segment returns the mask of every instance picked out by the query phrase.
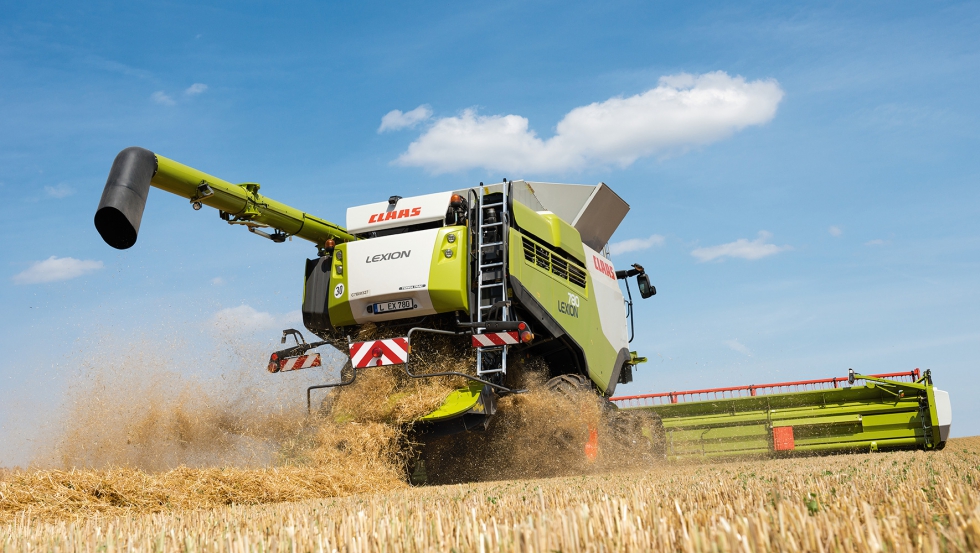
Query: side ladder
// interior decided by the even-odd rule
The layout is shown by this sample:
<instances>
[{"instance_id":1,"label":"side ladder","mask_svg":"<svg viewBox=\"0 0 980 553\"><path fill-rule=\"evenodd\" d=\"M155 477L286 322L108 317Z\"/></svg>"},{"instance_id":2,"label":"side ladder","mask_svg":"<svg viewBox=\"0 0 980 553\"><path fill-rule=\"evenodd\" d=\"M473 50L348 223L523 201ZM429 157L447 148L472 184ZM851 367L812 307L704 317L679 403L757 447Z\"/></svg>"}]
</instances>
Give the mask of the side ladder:
<instances>
[{"instance_id":1,"label":"side ladder","mask_svg":"<svg viewBox=\"0 0 980 553\"><path fill-rule=\"evenodd\" d=\"M488 187L481 186L478 195L477 243L476 272L477 278L476 321L497 320L508 321L510 316L507 300L507 238L509 227L509 219L507 195L508 183L504 181L501 193L488 194ZM477 375L506 374L508 346L477 347Z\"/></svg>"}]
</instances>

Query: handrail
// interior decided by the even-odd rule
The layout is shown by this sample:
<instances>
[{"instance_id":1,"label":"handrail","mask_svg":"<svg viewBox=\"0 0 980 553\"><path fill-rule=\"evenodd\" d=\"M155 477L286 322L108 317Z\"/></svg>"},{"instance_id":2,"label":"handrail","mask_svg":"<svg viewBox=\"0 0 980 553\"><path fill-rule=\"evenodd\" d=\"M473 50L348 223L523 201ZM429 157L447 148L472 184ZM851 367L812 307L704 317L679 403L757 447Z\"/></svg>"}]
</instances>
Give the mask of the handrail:
<instances>
[{"instance_id":1,"label":"handrail","mask_svg":"<svg viewBox=\"0 0 980 553\"><path fill-rule=\"evenodd\" d=\"M796 381L715 388L612 397L610 401L617 403L623 402L627 406L638 406L649 405L741 397L748 397L778 393L836 388L843 384L848 382L848 377L833 377L835 378ZM877 374L868 376L879 378L909 378L912 383L920 380L920 368L909 371Z\"/></svg>"}]
</instances>

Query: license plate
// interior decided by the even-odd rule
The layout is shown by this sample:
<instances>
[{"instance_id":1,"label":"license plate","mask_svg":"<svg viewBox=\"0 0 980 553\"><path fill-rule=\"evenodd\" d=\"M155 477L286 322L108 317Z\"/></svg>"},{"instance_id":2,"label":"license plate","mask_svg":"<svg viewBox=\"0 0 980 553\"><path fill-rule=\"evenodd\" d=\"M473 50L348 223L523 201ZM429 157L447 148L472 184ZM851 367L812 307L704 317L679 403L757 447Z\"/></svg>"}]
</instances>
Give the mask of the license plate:
<instances>
[{"instance_id":1,"label":"license plate","mask_svg":"<svg viewBox=\"0 0 980 553\"><path fill-rule=\"evenodd\" d=\"M407 310L413 309L415 306L413 299L403 299L401 300L397 300L385 302L375 303L373 307L373 311L375 314Z\"/></svg>"}]
</instances>

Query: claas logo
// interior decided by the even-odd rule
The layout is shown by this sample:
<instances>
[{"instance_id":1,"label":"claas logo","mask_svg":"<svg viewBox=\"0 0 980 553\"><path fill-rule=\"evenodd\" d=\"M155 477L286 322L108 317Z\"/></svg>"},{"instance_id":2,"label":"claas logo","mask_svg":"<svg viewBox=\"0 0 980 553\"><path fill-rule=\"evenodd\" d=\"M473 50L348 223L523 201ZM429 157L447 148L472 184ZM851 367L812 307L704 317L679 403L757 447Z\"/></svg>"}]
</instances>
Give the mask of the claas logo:
<instances>
[{"instance_id":1,"label":"claas logo","mask_svg":"<svg viewBox=\"0 0 980 553\"><path fill-rule=\"evenodd\" d=\"M616 280L615 272L611 264L601 260L597 257L593 256L594 267L599 271L614 280Z\"/></svg>"},{"instance_id":2,"label":"claas logo","mask_svg":"<svg viewBox=\"0 0 980 553\"><path fill-rule=\"evenodd\" d=\"M392 210L384 213L372 214L367 223L377 223L390 220L419 216L421 213L421 207L415 207L410 209Z\"/></svg>"}]
</instances>

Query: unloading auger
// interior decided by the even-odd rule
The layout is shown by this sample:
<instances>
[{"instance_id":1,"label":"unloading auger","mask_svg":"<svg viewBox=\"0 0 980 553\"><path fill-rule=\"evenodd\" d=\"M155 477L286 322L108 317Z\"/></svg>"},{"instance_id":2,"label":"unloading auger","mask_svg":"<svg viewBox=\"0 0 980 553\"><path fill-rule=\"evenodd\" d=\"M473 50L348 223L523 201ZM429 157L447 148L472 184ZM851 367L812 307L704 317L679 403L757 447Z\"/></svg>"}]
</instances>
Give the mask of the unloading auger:
<instances>
[{"instance_id":1,"label":"unloading auger","mask_svg":"<svg viewBox=\"0 0 980 553\"><path fill-rule=\"evenodd\" d=\"M657 294L643 266L615 269L607 244L630 208L607 184L581 185L509 180L412 197L392 195L385 201L347 208L345 228L261 195L257 183L233 184L138 147L120 151L113 164L95 218L96 228L108 245L122 250L135 245L150 185L186 198L196 211L207 205L218 210L222 220L279 243L293 236L313 242L317 256L306 260L302 310L304 327L321 339L309 343L297 329L283 330L282 343L292 336L294 344L271 354L267 369L275 374L322 365L317 348L328 344L349 355L340 381L307 389L308 405L312 390L352 384L359 371L397 365L411 378L464 378L469 384L451 393L438 409L417 419L415 428L434 436L486 429L497 411L497 397L521 391L522 370L542 371L555 392L587 388L608 401L618 384L631 382L635 366L647 360L629 349L633 331L631 278L643 299ZM930 378L896 387L887 380L868 381L869 393L844 393L832 417L812 417L828 407L827 396L784 397L795 393L769 395L763 400L690 402L694 407L658 406L640 409L655 449L665 450L664 435L690 444L674 451L710 450L713 454L738 441L737 451L793 453L783 445L791 422L811 418L797 434L803 440L815 433L825 437L860 431L862 421L882 421L893 390L897 415L887 419L891 439L874 442L881 447L940 448L949 432L949 407L946 393L934 393ZM470 349L474 360L472 371L423 372L412 361L434 340L446 341L458 350ZM772 405L795 405L802 414L786 420ZM750 445L731 437L751 434ZM825 425L835 425L835 432L817 432ZM874 401L874 416L861 414ZM754 410L751 417L738 416L741 409ZM355 341L369 329L372 338ZM919 408L910 410L911 394Z\"/></svg>"},{"instance_id":2,"label":"unloading auger","mask_svg":"<svg viewBox=\"0 0 980 553\"><path fill-rule=\"evenodd\" d=\"M174 161L142 148L131 147L119 152L113 164L95 218L95 226L106 243L116 249L127 249L135 245L150 185L190 200L193 209L199 210L205 205L219 210L221 218L229 223L246 226L250 231L276 242L283 242L290 235L310 241L322 248L328 241L343 242L354 240L343 228L259 194L260 185L256 183L233 184ZM273 234L264 233L263 228L274 228Z\"/></svg>"}]
</instances>

